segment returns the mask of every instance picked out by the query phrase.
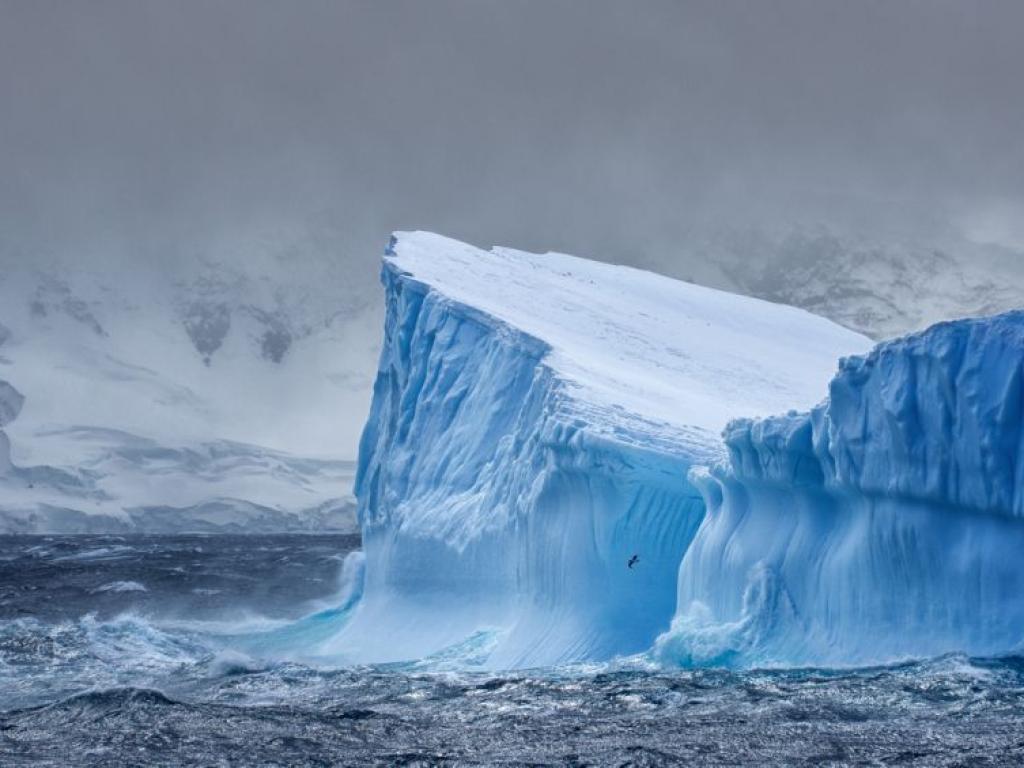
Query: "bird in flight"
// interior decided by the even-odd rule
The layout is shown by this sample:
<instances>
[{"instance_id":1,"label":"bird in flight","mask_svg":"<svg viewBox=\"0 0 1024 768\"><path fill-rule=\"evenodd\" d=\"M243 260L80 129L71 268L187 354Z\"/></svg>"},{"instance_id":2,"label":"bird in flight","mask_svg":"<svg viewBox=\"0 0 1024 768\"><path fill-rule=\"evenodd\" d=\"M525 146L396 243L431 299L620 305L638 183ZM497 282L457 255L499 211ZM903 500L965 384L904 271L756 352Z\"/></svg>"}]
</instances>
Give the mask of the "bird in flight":
<instances>
[{"instance_id":1,"label":"bird in flight","mask_svg":"<svg viewBox=\"0 0 1024 768\"><path fill-rule=\"evenodd\" d=\"M628 568L631 569L639 562L639 558L637 554L633 554L629 560L627 564Z\"/></svg>"}]
</instances>

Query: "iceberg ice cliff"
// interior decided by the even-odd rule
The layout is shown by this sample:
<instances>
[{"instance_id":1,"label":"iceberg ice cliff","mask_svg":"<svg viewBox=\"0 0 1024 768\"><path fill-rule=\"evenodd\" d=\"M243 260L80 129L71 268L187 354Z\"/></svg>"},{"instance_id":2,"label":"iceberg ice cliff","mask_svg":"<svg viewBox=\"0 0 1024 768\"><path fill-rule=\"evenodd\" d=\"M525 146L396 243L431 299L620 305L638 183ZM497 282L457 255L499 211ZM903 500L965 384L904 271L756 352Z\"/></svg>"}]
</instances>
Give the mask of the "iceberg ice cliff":
<instances>
[{"instance_id":1,"label":"iceberg ice cliff","mask_svg":"<svg viewBox=\"0 0 1024 768\"><path fill-rule=\"evenodd\" d=\"M351 621L330 644L337 651L359 661L415 659L460 648L489 665L509 667L603 658L645 650L669 626L676 607L679 564L704 516L704 502L686 472L724 457L720 430L737 415L764 415L817 402L841 355L866 351L868 339L803 311L688 284L644 272L556 254L539 255L498 248L487 251L429 233L398 233L385 255L382 279L386 293L385 336L369 419L362 438L356 486L367 561L364 596Z\"/></svg>"},{"instance_id":2,"label":"iceberg ice cliff","mask_svg":"<svg viewBox=\"0 0 1024 768\"><path fill-rule=\"evenodd\" d=\"M845 358L829 387L828 400L806 413L732 422L724 433L730 457L709 470L693 469L690 481L702 489L708 514L682 562L679 580L679 616L657 646L663 657L685 664L863 664L956 651L985 656L1021 650L1024 636L1024 311L988 318L941 323L921 333L881 345L866 356Z\"/></svg>"}]
</instances>

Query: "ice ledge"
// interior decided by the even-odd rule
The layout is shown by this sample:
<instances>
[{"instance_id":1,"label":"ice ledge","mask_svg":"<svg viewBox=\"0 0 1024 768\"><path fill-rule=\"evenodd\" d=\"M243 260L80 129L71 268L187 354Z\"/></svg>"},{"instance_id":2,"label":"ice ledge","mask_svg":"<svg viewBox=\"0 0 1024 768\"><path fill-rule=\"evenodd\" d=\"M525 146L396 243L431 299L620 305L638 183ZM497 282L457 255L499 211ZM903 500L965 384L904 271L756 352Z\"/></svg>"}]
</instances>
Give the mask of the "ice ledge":
<instances>
[{"instance_id":1,"label":"ice ledge","mask_svg":"<svg viewBox=\"0 0 1024 768\"><path fill-rule=\"evenodd\" d=\"M830 490L913 500L1020 517L1024 516L1024 310L998 316L941 323L923 332L878 345L869 355L844 358L829 386L829 398L809 412L759 419L740 419L729 424L724 433L733 471L741 479L793 486L819 485Z\"/></svg>"},{"instance_id":2,"label":"ice ledge","mask_svg":"<svg viewBox=\"0 0 1024 768\"><path fill-rule=\"evenodd\" d=\"M689 481L703 493L707 514L684 558L679 573L677 617L656 645L661 658L684 665L867 665L955 652L984 656L1020 652L1024 645L1024 395L1024 311L994 317L941 323L922 333L881 344L867 356L844 359L829 388L829 399L809 412L731 423L724 433L730 460L711 469L691 469Z\"/></svg>"}]
</instances>

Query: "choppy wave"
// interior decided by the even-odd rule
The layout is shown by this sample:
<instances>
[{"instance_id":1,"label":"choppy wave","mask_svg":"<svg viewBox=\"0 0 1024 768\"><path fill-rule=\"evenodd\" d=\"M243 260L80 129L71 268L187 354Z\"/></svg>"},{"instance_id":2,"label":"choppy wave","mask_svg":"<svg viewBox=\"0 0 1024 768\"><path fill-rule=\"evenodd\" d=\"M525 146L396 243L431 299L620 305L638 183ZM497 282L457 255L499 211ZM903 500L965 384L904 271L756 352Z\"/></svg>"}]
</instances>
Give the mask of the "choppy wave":
<instances>
[{"instance_id":1,"label":"choppy wave","mask_svg":"<svg viewBox=\"0 0 1024 768\"><path fill-rule=\"evenodd\" d=\"M128 571L124 561L46 559L50 575L89 568L96 578L76 593L88 607L116 598L138 606L108 617L95 610L81 615L12 615L67 592L59 578L11 603L4 589L37 584L38 571L22 584L0 584L0 765L264 764L603 764L941 763L1018 764L1024 761L1024 658L978 659L956 656L857 670L790 670L670 669L648 654L608 662L509 672L488 671L484 663L500 637L497 631L480 631L426 658L396 664L358 666L322 652L323 642L359 608L363 563L359 553L347 554L337 577L315 599L296 606L296 618L251 604L244 613L164 616L150 604L164 573L204 568L227 547L232 556L219 559L221 596L237 599L252 582L242 577L286 556L303 567L288 569L300 580L325 556L312 543L246 547L212 538L203 541L200 554L192 541L136 546L147 553ZM94 592L95 587L121 579L151 585L151 592ZM61 557L74 547L58 540L46 546Z\"/></svg>"},{"instance_id":2,"label":"choppy wave","mask_svg":"<svg viewBox=\"0 0 1024 768\"><path fill-rule=\"evenodd\" d=\"M143 668L124 669L131 657L121 655L120 666L104 652L103 677L91 668L92 685L85 689L71 687L0 712L0 762L60 761L63 755L76 754L79 764L112 765L131 761L167 765L218 764L229 757L233 764L606 764L659 765L686 762L702 764L945 763L954 758L963 764L1014 765L1024 756L1024 659L980 660L957 656L898 666L849 671L807 670L737 672L720 669L668 671L625 662L497 674L444 668L443 660L421 664L326 668L284 661L273 663L237 652L214 649L177 635L123 621L91 628L78 662L100 647L147 652Z\"/></svg>"},{"instance_id":3,"label":"choppy wave","mask_svg":"<svg viewBox=\"0 0 1024 768\"><path fill-rule=\"evenodd\" d=\"M136 581L113 581L96 588L96 592L145 592L149 590L142 584Z\"/></svg>"}]
</instances>

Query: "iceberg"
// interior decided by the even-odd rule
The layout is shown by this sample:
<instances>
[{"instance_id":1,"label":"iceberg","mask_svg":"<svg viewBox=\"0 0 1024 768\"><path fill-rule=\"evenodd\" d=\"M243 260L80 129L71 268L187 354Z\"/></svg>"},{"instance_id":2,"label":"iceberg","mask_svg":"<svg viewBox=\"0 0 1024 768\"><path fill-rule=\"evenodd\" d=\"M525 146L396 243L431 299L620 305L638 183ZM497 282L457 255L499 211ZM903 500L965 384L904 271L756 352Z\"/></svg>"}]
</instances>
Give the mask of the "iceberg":
<instances>
[{"instance_id":1,"label":"iceberg","mask_svg":"<svg viewBox=\"0 0 1024 768\"><path fill-rule=\"evenodd\" d=\"M709 289L634 269L552 253L541 255L501 248L486 251L436 234L396 233L384 257L382 276L386 301L384 339L369 418L361 440L355 487L367 565L362 601L325 649L359 662L408 660L463 652L491 667L518 667L595 660L644 651L668 628L676 609L679 565L704 517L704 500L687 471L725 458L720 432L732 418L813 406L842 356L867 351L869 339L805 311Z\"/></svg>"},{"instance_id":2,"label":"iceberg","mask_svg":"<svg viewBox=\"0 0 1024 768\"><path fill-rule=\"evenodd\" d=\"M671 630L657 641L661 658L685 665L861 665L955 652L984 656L1018 652L1024 647L1024 346L1024 311L993 317L941 323L923 332L880 345L868 355L845 358L829 386L827 400L808 412L733 421L724 432L729 459L691 470L690 481L703 492L707 515L681 563L678 587L678 613Z\"/></svg>"}]
</instances>

